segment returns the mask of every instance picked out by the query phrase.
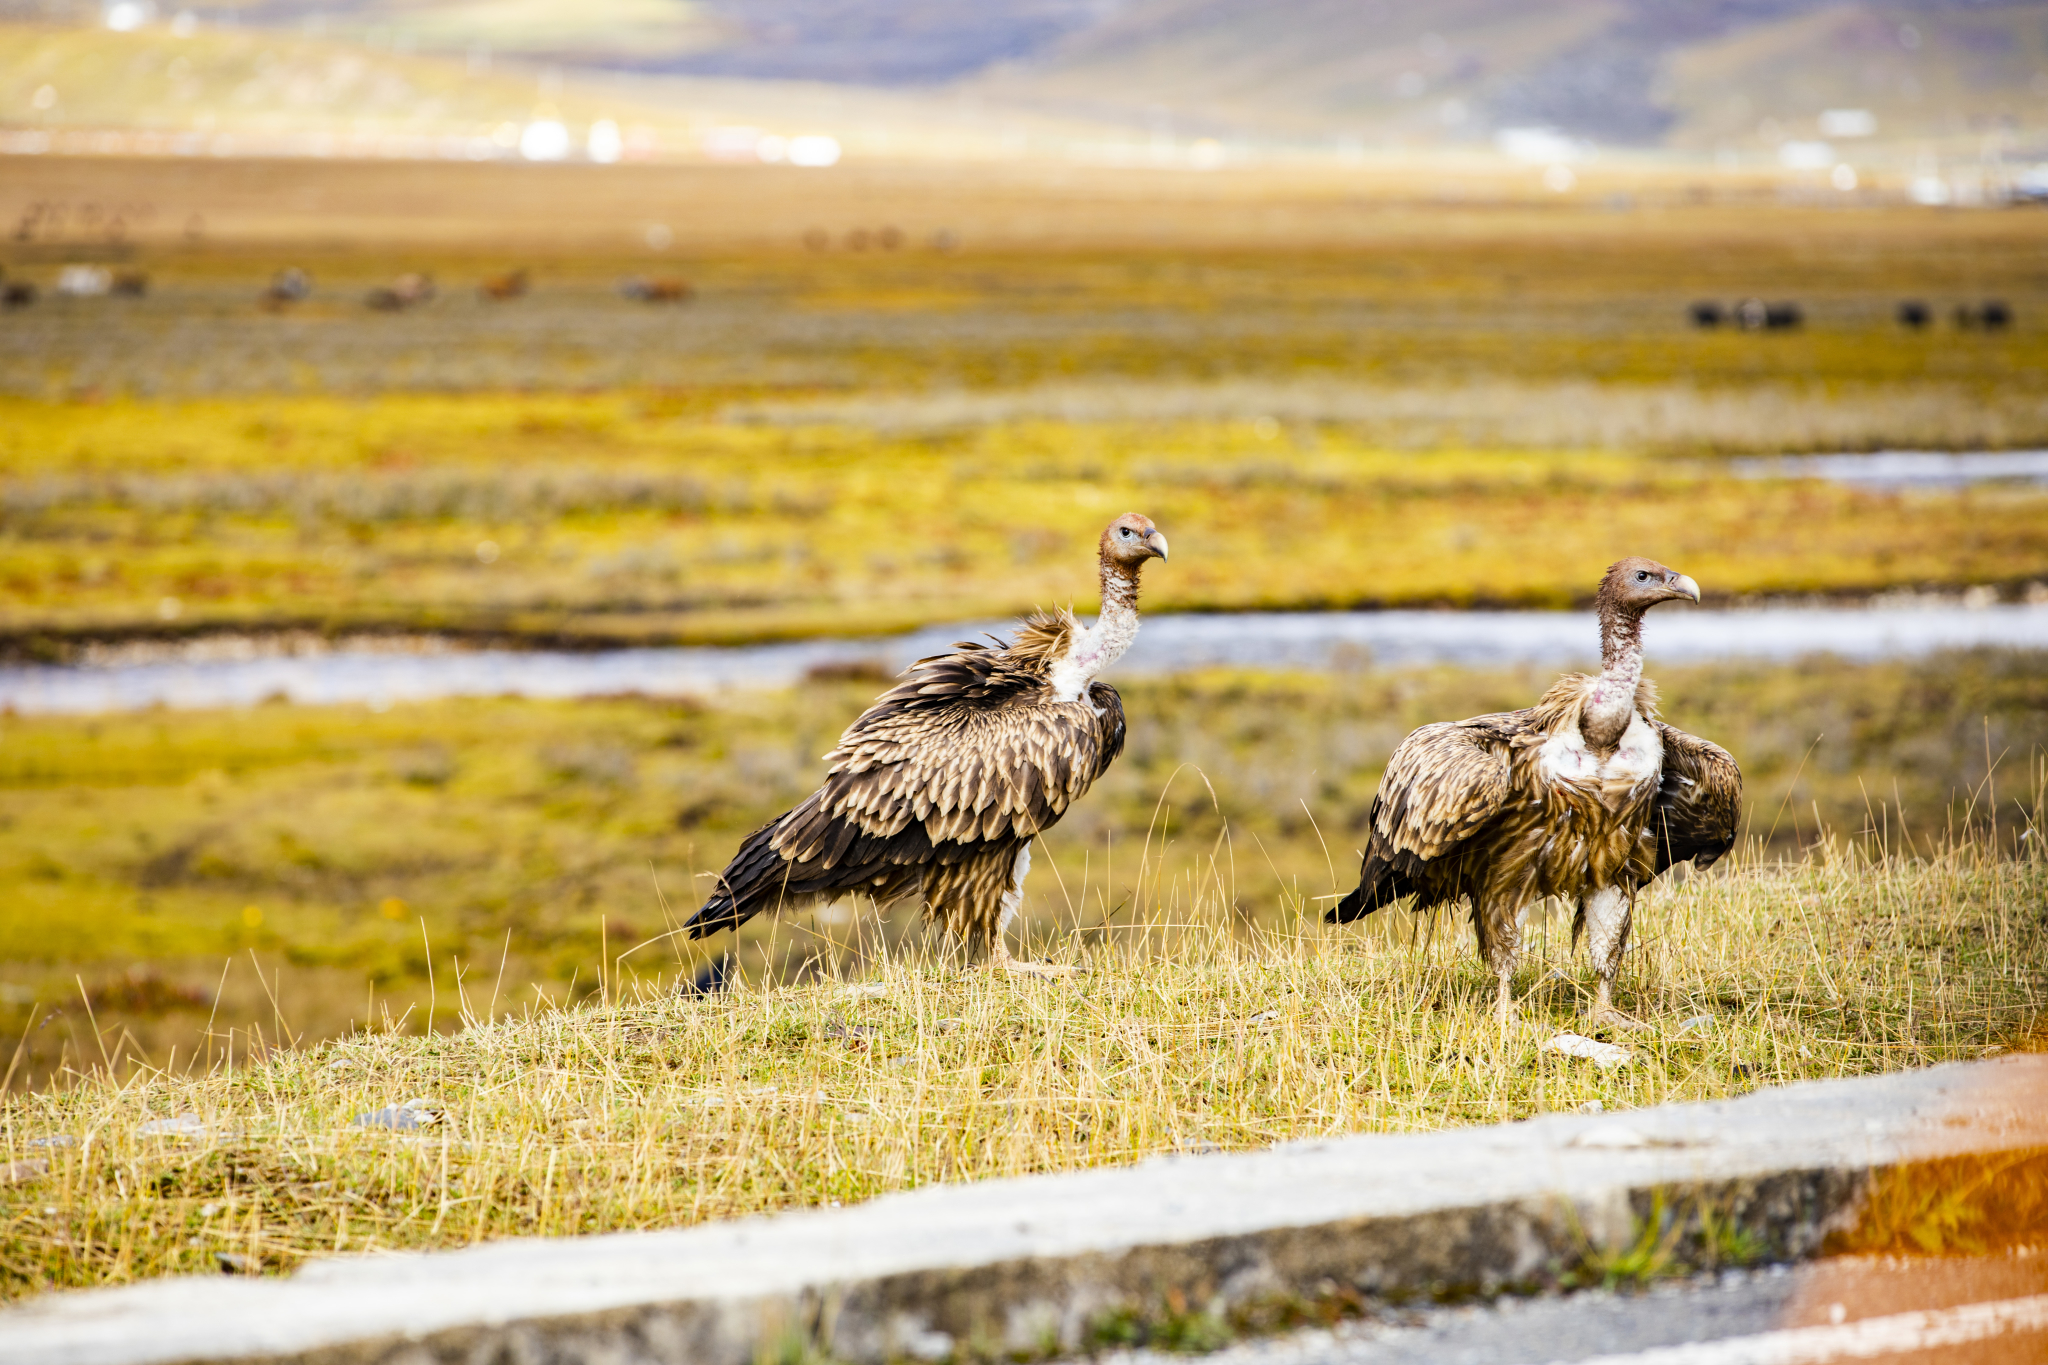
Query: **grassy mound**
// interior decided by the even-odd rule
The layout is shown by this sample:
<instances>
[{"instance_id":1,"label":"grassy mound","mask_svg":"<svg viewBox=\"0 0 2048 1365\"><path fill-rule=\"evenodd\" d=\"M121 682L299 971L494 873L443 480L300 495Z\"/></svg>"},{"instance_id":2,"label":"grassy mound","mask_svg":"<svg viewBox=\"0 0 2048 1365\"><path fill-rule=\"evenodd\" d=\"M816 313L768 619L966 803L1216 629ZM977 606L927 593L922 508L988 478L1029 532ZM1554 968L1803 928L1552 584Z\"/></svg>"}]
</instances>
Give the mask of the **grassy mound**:
<instances>
[{"instance_id":1,"label":"grassy mound","mask_svg":"<svg viewBox=\"0 0 2048 1365\"><path fill-rule=\"evenodd\" d=\"M1218 895L1214 866L1187 859L1159 867L1150 915L1069 933L1051 947L1087 970L1074 981L1017 980L914 951L881 955L865 980L735 986L711 997L605 986L592 1004L489 1021L497 1002L481 980L439 984L468 1024L449 1036L379 1028L308 1049L285 1048L183 1071L98 1069L64 1090L11 1097L0 1110L0 1154L19 1178L0 1192L0 1283L9 1294L219 1268L283 1270L314 1254L377 1248L453 1246L496 1237L674 1226L717 1217L843 1202L924 1184L1127 1162L1160 1152L1252 1147L1315 1135L1504 1121L1551 1110L1725 1097L1771 1083L1892 1070L2026 1046L2046 997L2048 863L1965 842L1930 857L1866 857L1827 845L1796 865L1749 859L1646 895L1619 1000L1654 1026L1612 1070L1542 1050L1539 1041L1575 1023L1591 983L1559 917L1545 922L1517 982L1523 1019L1505 1036L1490 1021L1491 985L1460 923L1387 914L1362 930L1251 928ZM882 929L858 917L839 930L849 944Z\"/></svg>"}]
</instances>

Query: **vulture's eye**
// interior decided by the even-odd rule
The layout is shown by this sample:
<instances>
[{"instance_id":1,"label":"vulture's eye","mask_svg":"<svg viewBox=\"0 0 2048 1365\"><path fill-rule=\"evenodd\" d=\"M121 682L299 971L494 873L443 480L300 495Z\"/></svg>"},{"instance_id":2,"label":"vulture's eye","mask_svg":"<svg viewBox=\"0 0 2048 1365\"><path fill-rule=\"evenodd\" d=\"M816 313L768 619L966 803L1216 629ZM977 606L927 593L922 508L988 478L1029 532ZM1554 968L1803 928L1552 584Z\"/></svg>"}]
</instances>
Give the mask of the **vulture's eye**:
<instances>
[{"instance_id":1,"label":"vulture's eye","mask_svg":"<svg viewBox=\"0 0 2048 1365\"><path fill-rule=\"evenodd\" d=\"M1123 527L1120 532L1123 538L1130 538L1135 534L1131 527Z\"/></svg>"},{"instance_id":2,"label":"vulture's eye","mask_svg":"<svg viewBox=\"0 0 2048 1365\"><path fill-rule=\"evenodd\" d=\"M1650 577L1648 571L1637 571L1635 577L1638 582L1647 582Z\"/></svg>"}]
</instances>

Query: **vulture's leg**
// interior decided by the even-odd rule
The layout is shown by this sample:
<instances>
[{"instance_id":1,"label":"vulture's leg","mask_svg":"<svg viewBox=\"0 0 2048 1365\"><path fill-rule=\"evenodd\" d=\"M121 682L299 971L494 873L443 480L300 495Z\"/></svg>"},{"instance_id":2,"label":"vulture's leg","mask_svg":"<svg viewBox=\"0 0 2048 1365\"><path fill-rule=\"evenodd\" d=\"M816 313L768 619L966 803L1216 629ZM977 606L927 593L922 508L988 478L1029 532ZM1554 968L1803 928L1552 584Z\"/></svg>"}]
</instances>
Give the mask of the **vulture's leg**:
<instances>
[{"instance_id":1,"label":"vulture's leg","mask_svg":"<svg viewBox=\"0 0 2048 1365\"><path fill-rule=\"evenodd\" d=\"M1589 1015L1590 1023L1626 1030L1640 1030L1646 1026L1615 1009L1611 1000L1612 983L1628 939L1632 914L1632 896L1625 888L1604 886L1589 893L1581 902L1581 913L1586 927L1589 951L1598 979L1596 998Z\"/></svg>"},{"instance_id":2,"label":"vulture's leg","mask_svg":"<svg viewBox=\"0 0 2048 1365\"><path fill-rule=\"evenodd\" d=\"M991 942L991 961L996 967L1013 972L1049 976L1068 976L1076 973L1073 966L1024 961L1013 958L1007 949L1006 930L1021 908L1024 882L1030 866L1030 844L1026 842L1018 848L1012 868L1009 886L1002 894Z\"/></svg>"},{"instance_id":3,"label":"vulture's leg","mask_svg":"<svg viewBox=\"0 0 2048 1365\"><path fill-rule=\"evenodd\" d=\"M1519 951L1521 923L1526 907L1518 909L1509 901L1489 899L1481 904L1474 917L1482 956L1497 977L1498 987L1495 1011L1497 1022L1504 1027L1514 1018L1511 988L1511 979Z\"/></svg>"}]
</instances>

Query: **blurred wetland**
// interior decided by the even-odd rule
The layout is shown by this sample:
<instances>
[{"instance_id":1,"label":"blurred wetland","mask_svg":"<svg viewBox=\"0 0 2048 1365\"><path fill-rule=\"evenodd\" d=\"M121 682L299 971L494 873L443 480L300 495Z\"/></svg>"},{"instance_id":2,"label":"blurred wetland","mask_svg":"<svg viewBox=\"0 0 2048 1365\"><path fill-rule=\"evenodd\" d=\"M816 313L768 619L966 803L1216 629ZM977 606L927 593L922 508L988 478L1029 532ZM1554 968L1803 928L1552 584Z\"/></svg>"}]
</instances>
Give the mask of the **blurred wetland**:
<instances>
[{"instance_id":1,"label":"blurred wetland","mask_svg":"<svg viewBox=\"0 0 2048 1365\"><path fill-rule=\"evenodd\" d=\"M582 650L869 637L1092 600L1092 540L1110 515L1142 509L1171 536L1174 558L1146 578L1153 613L1583 607L1602 567L1624 552L1653 555L1699 579L1711 605L1893 601L2013 608L2048 597L2048 491L2029 472L1923 484L1846 480L1756 457L1886 451L2021 451L2048 446L2048 274L2032 214L1831 209L1654 183L1565 206L1416 186L1380 197L1311 177L856 170L799 193L779 169L444 166L12 159L0 209L146 198L159 229L110 245L42 218L0 250L9 279L41 282L37 301L0 313L0 647L10 664L58 664L287 640ZM667 937L743 833L810 790L820 755L884 680L857 660L785 686L678 697L493 698L0 718L0 1021L14 1089L392 1027L402 1034L690 980L722 948ZM1555 669L1408 667L1360 653L1317 671L1208 668L1119 678L1133 724L1127 756L1046 841L1023 921L1033 951L1085 954L1189 905L1227 933L1290 932L1354 875L1356 833L1388 751L1415 724L1528 704ZM1912 658L1659 664L1657 617L1647 645L1671 721L1730 747L1750 778L1745 876L1780 859L1935 858L1954 841L2026 860L2048 741L2048 660L1997 644ZM764 989L867 970L925 945L911 915L852 907L743 934L736 971ZM1773 333L1691 325L1694 300L1797 299L1802 325ZM147 273L141 297L62 297L48 287L65 262ZM1920 1059L2010 1036L2038 973L2019 963L2006 1004ZM1992 297L2010 304L2010 326L1960 329L1949 310ZM372 308L403 276L432 276L432 297ZM311 275L306 298L262 300L289 267ZM1931 328L1895 321L1905 297L1934 306ZM523 269L530 287L498 299L478 287ZM1397 946L1412 929L1388 915L1366 932Z\"/></svg>"}]
</instances>

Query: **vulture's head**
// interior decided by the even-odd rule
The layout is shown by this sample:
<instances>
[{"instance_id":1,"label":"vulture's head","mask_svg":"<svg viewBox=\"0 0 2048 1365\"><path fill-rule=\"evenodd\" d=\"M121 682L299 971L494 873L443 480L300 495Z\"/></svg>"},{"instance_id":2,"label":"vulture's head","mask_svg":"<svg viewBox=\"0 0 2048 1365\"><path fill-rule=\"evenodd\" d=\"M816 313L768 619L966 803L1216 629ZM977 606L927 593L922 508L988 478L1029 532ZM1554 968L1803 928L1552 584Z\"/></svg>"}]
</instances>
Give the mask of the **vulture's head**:
<instances>
[{"instance_id":1,"label":"vulture's head","mask_svg":"<svg viewBox=\"0 0 2048 1365\"><path fill-rule=\"evenodd\" d=\"M1134 578L1144 562L1153 556L1164 560L1168 555L1168 542L1150 519L1140 514L1127 513L1113 521L1104 531L1100 541L1100 553L1104 562L1120 566Z\"/></svg>"},{"instance_id":2,"label":"vulture's head","mask_svg":"<svg viewBox=\"0 0 2048 1365\"><path fill-rule=\"evenodd\" d=\"M1694 580L1655 561L1639 557L1620 560L1608 569L1595 600L1604 613L1609 608L1635 616L1661 602L1676 600L1700 601L1700 590Z\"/></svg>"}]
</instances>

